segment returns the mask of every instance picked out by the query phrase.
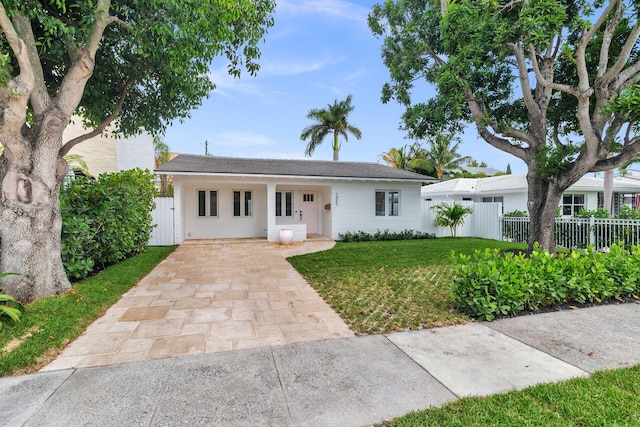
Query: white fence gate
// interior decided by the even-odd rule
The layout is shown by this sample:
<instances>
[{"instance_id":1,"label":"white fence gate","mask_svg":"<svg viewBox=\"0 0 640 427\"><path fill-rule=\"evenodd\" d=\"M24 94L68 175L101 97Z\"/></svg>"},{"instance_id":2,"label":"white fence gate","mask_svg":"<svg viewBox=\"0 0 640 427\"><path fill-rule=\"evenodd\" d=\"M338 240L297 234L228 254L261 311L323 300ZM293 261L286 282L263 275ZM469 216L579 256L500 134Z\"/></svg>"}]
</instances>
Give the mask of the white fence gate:
<instances>
[{"instance_id":1,"label":"white fence gate","mask_svg":"<svg viewBox=\"0 0 640 427\"><path fill-rule=\"evenodd\" d=\"M155 198L156 206L152 213L153 223L154 227L149 242L149 246L166 246L175 244L174 221L174 198L162 197L164 198Z\"/></svg>"},{"instance_id":2,"label":"white fence gate","mask_svg":"<svg viewBox=\"0 0 640 427\"><path fill-rule=\"evenodd\" d=\"M465 218L464 224L457 229L457 236L462 237L477 237L498 240L502 239L500 218L502 207L502 203L497 202L485 203L476 203L469 201L462 202L455 202L463 206L471 207L472 213ZM435 234L438 237L447 237L451 235L450 228L436 227L434 224L436 214L432 207L440 203L429 201L425 201L423 219L423 232Z\"/></svg>"}]
</instances>

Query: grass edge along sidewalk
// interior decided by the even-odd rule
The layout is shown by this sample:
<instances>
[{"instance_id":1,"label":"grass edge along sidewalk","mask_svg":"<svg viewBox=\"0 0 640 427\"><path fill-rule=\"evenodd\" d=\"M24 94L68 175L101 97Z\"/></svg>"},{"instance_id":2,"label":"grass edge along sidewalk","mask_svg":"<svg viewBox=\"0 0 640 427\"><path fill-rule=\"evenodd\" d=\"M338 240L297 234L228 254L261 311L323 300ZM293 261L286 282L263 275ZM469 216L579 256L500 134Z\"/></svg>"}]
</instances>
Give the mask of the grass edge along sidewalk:
<instances>
[{"instance_id":1,"label":"grass edge along sidewalk","mask_svg":"<svg viewBox=\"0 0 640 427\"><path fill-rule=\"evenodd\" d=\"M427 426L450 427L495 426L501 427L522 426L640 426L640 365L633 367L597 372L586 378L577 378L554 383L537 385L522 390L482 397L466 397L438 408L431 408L410 413L381 425L390 427L400 427Z\"/></svg>"},{"instance_id":2,"label":"grass edge along sidewalk","mask_svg":"<svg viewBox=\"0 0 640 427\"><path fill-rule=\"evenodd\" d=\"M15 323L8 319L1 319L4 326L0 332L0 346L3 352L0 361L0 376L7 376L33 373L52 360L70 342L76 338L94 321L103 315L107 309L173 251L175 246L166 247L149 247L145 252L111 266L96 275L73 284L73 288L63 294L39 299L26 306L20 322Z\"/></svg>"}]
</instances>

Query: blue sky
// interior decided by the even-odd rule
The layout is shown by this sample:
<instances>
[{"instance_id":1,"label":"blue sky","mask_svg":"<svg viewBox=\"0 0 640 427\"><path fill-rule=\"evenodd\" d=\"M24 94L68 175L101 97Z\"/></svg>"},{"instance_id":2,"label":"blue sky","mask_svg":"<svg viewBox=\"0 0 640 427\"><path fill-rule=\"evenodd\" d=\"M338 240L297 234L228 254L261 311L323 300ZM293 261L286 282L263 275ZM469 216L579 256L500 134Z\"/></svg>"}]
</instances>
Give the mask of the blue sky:
<instances>
[{"instance_id":1,"label":"blue sky","mask_svg":"<svg viewBox=\"0 0 640 427\"><path fill-rule=\"evenodd\" d=\"M384 104L380 101L381 87L388 79L388 72L381 60L381 39L376 39L367 27L366 16L377 1L311 0L278 0L274 24L261 47L261 69L256 77L246 74L235 80L226 74L226 64L221 60L211 66L211 77L217 88L184 123L174 123L167 131L164 139L174 153L204 154L206 139L210 154L233 157L303 159L306 143L300 140L300 132L312 122L305 117L310 108L322 108L352 93L354 110L349 117L351 123L362 131L362 140L351 138L340 149L340 160L353 161L382 162L380 155L392 148L412 143L398 127L404 108L395 102ZM477 136L475 129L471 128L464 134L460 152L503 171L509 162L514 173L527 171L524 164L516 158L491 147ZM327 140L315 150L312 160L332 160L331 139Z\"/></svg>"}]
</instances>

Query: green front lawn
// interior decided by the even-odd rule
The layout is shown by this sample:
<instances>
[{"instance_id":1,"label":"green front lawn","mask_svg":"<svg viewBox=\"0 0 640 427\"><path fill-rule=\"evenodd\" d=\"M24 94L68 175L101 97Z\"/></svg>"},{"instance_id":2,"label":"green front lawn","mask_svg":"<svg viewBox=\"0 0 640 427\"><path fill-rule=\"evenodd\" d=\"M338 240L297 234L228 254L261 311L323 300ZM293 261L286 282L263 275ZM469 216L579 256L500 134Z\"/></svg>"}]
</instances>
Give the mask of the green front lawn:
<instances>
[{"instance_id":1,"label":"green front lawn","mask_svg":"<svg viewBox=\"0 0 640 427\"><path fill-rule=\"evenodd\" d=\"M477 249L494 248L505 249L523 248L527 246L489 240L458 238L443 238L433 240L350 243L338 243L332 250L289 258L289 260L357 334L378 333L442 326L464 322L468 319L453 310L453 296L451 290L450 252L470 254ZM498 426L640 426L640 365L632 368L597 373L588 378L575 379L553 384L543 384L523 390L484 397L464 398L441 407L412 413L384 424L401 427L435 426L439 427Z\"/></svg>"},{"instance_id":2,"label":"green front lawn","mask_svg":"<svg viewBox=\"0 0 640 427\"><path fill-rule=\"evenodd\" d=\"M176 247L151 247L145 252L109 267L94 276L76 283L71 290L61 295L39 299L26 306L20 322L16 324L7 317L0 318L3 324L0 334L0 346L2 350L0 361L0 376L14 375L34 372L55 358L65 345L81 334L88 325L101 316L128 290L147 274L161 261L173 251Z\"/></svg>"},{"instance_id":3,"label":"green front lawn","mask_svg":"<svg viewBox=\"0 0 640 427\"><path fill-rule=\"evenodd\" d=\"M384 333L435 327L464 323L468 318L454 310L454 300L451 288L451 274L450 251L468 254L487 248L512 249L516 248L523 249L525 245L490 240L467 238L442 238L425 240L347 243L338 242L334 248L327 251L288 258L292 264L339 314L356 334Z\"/></svg>"}]
</instances>

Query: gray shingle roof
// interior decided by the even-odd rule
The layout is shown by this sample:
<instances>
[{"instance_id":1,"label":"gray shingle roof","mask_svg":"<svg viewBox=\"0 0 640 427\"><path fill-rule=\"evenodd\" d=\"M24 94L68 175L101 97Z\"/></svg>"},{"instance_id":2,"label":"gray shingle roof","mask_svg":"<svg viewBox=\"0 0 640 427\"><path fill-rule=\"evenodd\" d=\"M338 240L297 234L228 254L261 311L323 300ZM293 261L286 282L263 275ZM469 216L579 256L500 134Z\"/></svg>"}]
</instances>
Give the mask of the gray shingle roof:
<instances>
[{"instance_id":1,"label":"gray shingle roof","mask_svg":"<svg viewBox=\"0 0 640 427\"><path fill-rule=\"evenodd\" d=\"M217 157L181 154L155 170L159 173L180 174L220 174L243 175L294 176L332 178L330 177L345 178L378 179L423 181L425 182L436 180L430 177L374 163L331 161L297 160L266 159Z\"/></svg>"}]
</instances>

